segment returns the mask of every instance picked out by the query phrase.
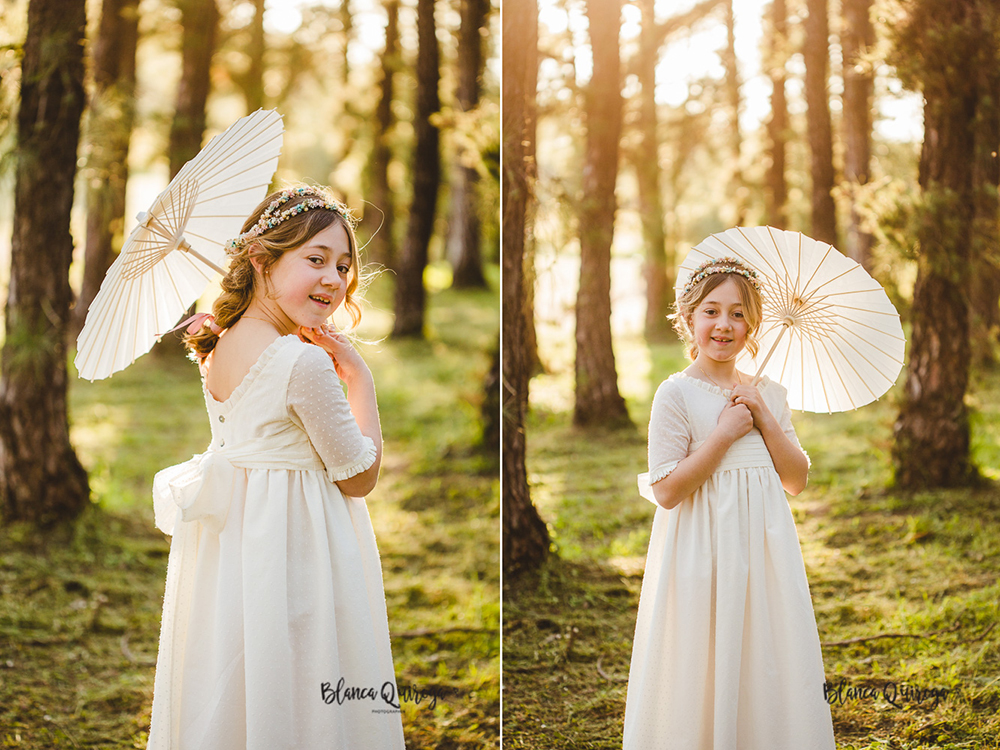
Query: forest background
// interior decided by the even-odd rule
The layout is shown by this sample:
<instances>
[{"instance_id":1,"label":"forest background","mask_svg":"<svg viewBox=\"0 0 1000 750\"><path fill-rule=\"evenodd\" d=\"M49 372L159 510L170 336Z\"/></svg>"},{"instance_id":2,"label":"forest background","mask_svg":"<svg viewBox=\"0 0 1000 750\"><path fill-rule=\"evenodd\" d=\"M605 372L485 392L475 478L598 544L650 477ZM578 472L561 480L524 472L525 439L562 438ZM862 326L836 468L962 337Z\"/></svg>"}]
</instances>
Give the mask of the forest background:
<instances>
[{"instance_id":1,"label":"forest background","mask_svg":"<svg viewBox=\"0 0 1000 750\"><path fill-rule=\"evenodd\" d=\"M654 507L637 495L636 474L646 470L645 431L656 385L687 363L668 321L677 269L688 249L712 233L734 226L770 225L805 232L856 259L882 284L901 315L908 342L906 360L895 389L874 404L841 415L795 414L796 429L812 460L810 486L790 503L798 525L830 684L844 686L832 709L839 748L929 748L996 747L1000 662L998 591L1000 520L998 386L998 177L1000 20L993 3L970 0L710 0L678 3L649 0L505 0L503 19L503 270L505 417L503 460L504 650L504 745L512 747L619 748L636 611ZM919 692L890 703L886 685L945 691L943 701ZM845 692L850 687L871 691L867 700Z\"/></svg>"},{"instance_id":2,"label":"forest background","mask_svg":"<svg viewBox=\"0 0 1000 750\"><path fill-rule=\"evenodd\" d=\"M398 682L440 698L403 704L407 747L494 747L499 745L498 327L499 8L487 1L129 0L4 0L0 14L0 302L5 302L0 374L0 743L5 747L145 747L169 540L152 527L151 475L204 449L209 439L198 375L172 336L124 372L93 384L77 380L71 364L84 310L140 212L209 138L256 108L275 108L283 115L284 145L274 183L330 184L360 218L358 233L373 274L359 336L377 385L386 446L382 477L368 504L380 546ZM199 306L206 310L218 287L209 287Z\"/></svg>"}]
</instances>

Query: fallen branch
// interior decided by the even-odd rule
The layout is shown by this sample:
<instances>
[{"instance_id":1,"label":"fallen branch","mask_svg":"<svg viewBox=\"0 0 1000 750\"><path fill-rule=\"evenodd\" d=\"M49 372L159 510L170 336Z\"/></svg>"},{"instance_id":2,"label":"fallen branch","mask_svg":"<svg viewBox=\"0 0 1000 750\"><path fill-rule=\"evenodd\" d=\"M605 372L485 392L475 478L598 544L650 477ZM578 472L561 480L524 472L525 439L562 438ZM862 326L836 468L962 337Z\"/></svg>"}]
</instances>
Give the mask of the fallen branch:
<instances>
[{"instance_id":1,"label":"fallen branch","mask_svg":"<svg viewBox=\"0 0 1000 750\"><path fill-rule=\"evenodd\" d=\"M392 638L404 638L427 637L447 634L452 633L499 633L499 628L450 627L452 628L433 629L428 628L406 631L392 634Z\"/></svg>"},{"instance_id":2,"label":"fallen branch","mask_svg":"<svg viewBox=\"0 0 1000 750\"><path fill-rule=\"evenodd\" d=\"M963 643L967 644L974 643L985 638L996 626L998 624L995 622L989 625L979 636L963 642Z\"/></svg>"},{"instance_id":3,"label":"fallen branch","mask_svg":"<svg viewBox=\"0 0 1000 750\"><path fill-rule=\"evenodd\" d=\"M131 663L136 663L136 659L134 655L131 651L128 644L128 634L127 632L122 635L120 642L120 650L127 660Z\"/></svg>"},{"instance_id":4,"label":"fallen branch","mask_svg":"<svg viewBox=\"0 0 1000 750\"><path fill-rule=\"evenodd\" d=\"M124 657L131 663L140 666L155 666L155 660L146 659L141 661L136 658L130 648L128 642L129 635L127 632L122 635L120 642L120 650Z\"/></svg>"},{"instance_id":5,"label":"fallen branch","mask_svg":"<svg viewBox=\"0 0 1000 750\"><path fill-rule=\"evenodd\" d=\"M822 647L827 647L848 645L881 639L898 638L929 638L944 633L954 632L961 627L961 623L957 620L953 627L938 630L920 634L900 633L888 633L871 636L859 637L839 641L825 642L820 643Z\"/></svg>"},{"instance_id":6,"label":"fallen branch","mask_svg":"<svg viewBox=\"0 0 1000 750\"><path fill-rule=\"evenodd\" d=\"M613 677L604 672L602 668L601 663L603 657L599 657L597 663L596 667L598 672L601 677L610 682L627 682L627 677Z\"/></svg>"}]
</instances>

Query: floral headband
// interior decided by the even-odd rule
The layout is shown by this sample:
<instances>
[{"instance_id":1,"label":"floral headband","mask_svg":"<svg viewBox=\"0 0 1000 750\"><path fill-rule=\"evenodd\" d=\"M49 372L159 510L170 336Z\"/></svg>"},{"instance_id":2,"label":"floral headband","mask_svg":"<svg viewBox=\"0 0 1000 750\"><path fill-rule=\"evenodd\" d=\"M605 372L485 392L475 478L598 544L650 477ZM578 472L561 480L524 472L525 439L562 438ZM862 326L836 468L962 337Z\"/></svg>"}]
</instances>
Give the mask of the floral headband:
<instances>
[{"instance_id":1,"label":"floral headband","mask_svg":"<svg viewBox=\"0 0 1000 750\"><path fill-rule=\"evenodd\" d=\"M687 295L695 285L710 275L721 273L728 273L742 275L755 288L758 293L762 293L762 286L756 271L748 266L738 259L731 257L724 257L711 259L703 263L694 270L683 290L682 294Z\"/></svg>"},{"instance_id":2,"label":"floral headband","mask_svg":"<svg viewBox=\"0 0 1000 750\"><path fill-rule=\"evenodd\" d=\"M258 221L246 232L227 242L225 248L227 254L234 255L241 251L245 246L266 231L275 227L292 217L313 209L331 210L347 218L343 204L330 200L314 188L305 186L283 190L267 207L262 213ZM279 213L278 209L290 201L303 196L312 196Z\"/></svg>"}]
</instances>

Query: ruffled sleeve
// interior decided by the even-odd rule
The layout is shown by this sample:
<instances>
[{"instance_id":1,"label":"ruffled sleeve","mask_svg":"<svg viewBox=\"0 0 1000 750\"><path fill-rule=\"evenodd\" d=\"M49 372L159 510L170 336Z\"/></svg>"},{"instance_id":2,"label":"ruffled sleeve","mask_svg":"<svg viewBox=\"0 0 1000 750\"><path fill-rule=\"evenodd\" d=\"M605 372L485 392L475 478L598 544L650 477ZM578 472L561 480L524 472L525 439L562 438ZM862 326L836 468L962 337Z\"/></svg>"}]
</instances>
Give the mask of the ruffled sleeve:
<instances>
[{"instance_id":1,"label":"ruffled sleeve","mask_svg":"<svg viewBox=\"0 0 1000 750\"><path fill-rule=\"evenodd\" d=\"M651 413L648 434L648 449L649 483L653 484L668 476L689 453L691 438L685 403L681 387L677 384L668 380L661 384L654 397Z\"/></svg>"},{"instance_id":2,"label":"ruffled sleeve","mask_svg":"<svg viewBox=\"0 0 1000 750\"><path fill-rule=\"evenodd\" d=\"M791 419L792 413L787 401L787 390L783 386L776 382L772 381L775 388L779 389L782 406L779 421L779 425L792 444L802 450L807 459L807 465L811 467L811 461L807 453L803 450L795 432Z\"/></svg>"},{"instance_id":3,"label":"ruffled sleeve","mask_svg":"<svg viewBox=\"0 0 1000 750\"><path fill-rule=\"evenodd\" d=\"M372 439L363 435L352 413L344 391L344 387L327 353L315 345L308 345L297 358L291 373L287 394L287 407L292 420L305 431L322 462L331 481L346 480L370 468L377 458L377 450Z\"/></svg>"},{"instance_id":4,"label":"ruffled sleeve","mask_svg":"<svg viewBox=\"0 0 1000 750\"><path fill-rule=\"evenodd\" d=\"M691 435L684 398L681 388L677 383L668 380L661 384L654 397L651 413L648 434L648 473L638 474L637 481L640 495L656 504L651 485L667 477L690 452Z\"/></svg>"}]
</instances>

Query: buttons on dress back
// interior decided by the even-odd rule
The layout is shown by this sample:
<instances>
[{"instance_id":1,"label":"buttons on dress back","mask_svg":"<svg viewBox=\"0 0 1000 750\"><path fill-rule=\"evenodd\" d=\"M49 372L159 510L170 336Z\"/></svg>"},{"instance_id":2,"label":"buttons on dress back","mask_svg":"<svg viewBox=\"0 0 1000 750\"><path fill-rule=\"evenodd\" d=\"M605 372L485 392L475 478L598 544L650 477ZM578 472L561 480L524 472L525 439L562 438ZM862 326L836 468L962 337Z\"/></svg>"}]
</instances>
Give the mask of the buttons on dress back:
<instances>
[{"instance_id":1,"label":"buttons on dress back","mask_svg":"<svg viewBox=\"0 0 1000 750\"><path fill-rule=\"evenodd\" d=\"M224 415L220 415L219 418L220 423L224 423L225 422L225 418Z\"/></svg>"}]
</instances>

